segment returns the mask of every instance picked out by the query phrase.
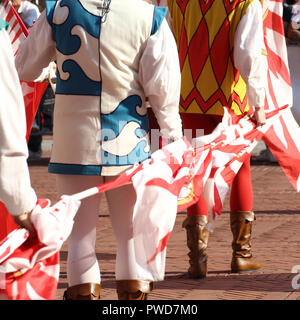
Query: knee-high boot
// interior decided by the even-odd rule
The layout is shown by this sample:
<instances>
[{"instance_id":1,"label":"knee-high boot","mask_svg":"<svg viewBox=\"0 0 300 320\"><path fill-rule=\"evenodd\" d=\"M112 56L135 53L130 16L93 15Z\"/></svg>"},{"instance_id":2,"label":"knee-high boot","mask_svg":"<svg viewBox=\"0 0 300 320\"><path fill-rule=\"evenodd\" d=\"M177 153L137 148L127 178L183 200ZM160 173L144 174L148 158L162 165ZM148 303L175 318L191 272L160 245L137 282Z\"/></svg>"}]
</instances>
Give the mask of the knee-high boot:
<instances>
[{"instance_id":1,"label":"knee-high boot","mask_svg":"<svg viewBox=\"0 0 300 320\"><path fill-rule=\"evenodd\" d=\"M255 261L252 255L251 248L251 240L252 224L255 219L254 213L251 211L236 211L230 213L230 220L231 230L233 235L232 248L233 250L231 266L231 272L236 273L249 271L253 271L261 268L262 266L259 262Z\"/></svg>"},{"instance_id":2,"label":"knee-high boot","mask_svg":"<svg viewBox=\"0 0 300 320\"><path fill-rule=\"evenodd\" d=\"M64 293L64 300L100 300L100 291L101 287L100 284L94 283L83 283L85 284L81 284L69 287L67 289Z\"/></svg>"},{"instance_id":3,"label":"knee-high boot","mask_svg":"<svg viewBox=\"0 0 300 320\"><path fill-rule=\"evenodd\" d=\"M208 217L203 215L193 215L187 217L184 221L182 225L186 230L187 236L187 245L190 250L188 254L190 266L188 270L188 273L191 278L202 278L206 277L207 271L207 260L208 258L206 249L208 244L209 234L209 230L205 227L208 221Z\"/></svg>"},{"instance_id":4,"label":"knee-high boot","mask_svg":"<svg viewBox=\"0 0 300 320\"><path fill-rule=\"evenodd\" d=\"M116 282L118 298L120 300L147 300L148 295L153 289L153 283L152 281L142 280L117 280Z\"/></svg>"}]
</instances>

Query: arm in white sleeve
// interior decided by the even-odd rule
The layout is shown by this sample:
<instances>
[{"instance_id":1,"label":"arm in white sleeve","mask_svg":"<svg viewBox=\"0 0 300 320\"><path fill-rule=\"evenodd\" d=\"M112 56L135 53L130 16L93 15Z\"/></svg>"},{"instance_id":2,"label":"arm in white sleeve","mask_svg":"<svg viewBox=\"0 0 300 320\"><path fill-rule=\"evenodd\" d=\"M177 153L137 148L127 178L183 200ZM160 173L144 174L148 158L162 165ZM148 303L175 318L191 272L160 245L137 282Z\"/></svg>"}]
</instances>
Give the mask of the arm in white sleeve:
<instances>
[{"instance_id":1,"label":"arm in white sleeve","mask_svg":"<svg viewBox=\"0 0 300 320\"><path fill-rule=\"evenodd\" d=\"M15 59L16 68L18 72L20 79L26 81L33 81L40 77L42 73L44 68L48 67L51 61L55 60L55 55L56 51L55 47L55 43L52 38L52 30L46 19L46 15L44 10L37 21L30 30L28 37L20 44L18 52Z\"/></svg>"},{"instance_id":2,"label":"arm in white sleeve","mask_svg":"<svg viewBox=\"0 0 300 320\"><path fill-rule=\"evenodd\" d=\"M26 126L24 102L19 80L14 64L13 52L8 34L3 29L0 33L0 42L1 46L0 55L0 99L0 192L0 198L4 203L9 211L14 217L31 211L35 206L37 199L35 192L31 186L27 160L28 152L26 140Z\"/></svg>"},{"instance_id":3,"label":"arm in white sleeve","mask_svg":"<svg viewBox=\"0 0 300 320\"><path fill-rule=\"evenodd\" d=\"M140 62L140 69L139 73L140 81L158 122L162 134L164 138L177 139L182 136L182 130L181 119L179 113L179 105L181 78L178 54L176 43L172 33L165 19L164 19L158 31L148 39L147 45Z\"/></svg>"},{"instance_id":4,"label":"arm in white sleeve","mask_svg":"<svg viewBox=\"0 0 300 320\"><path fill-rule=\"evenodd\" d=\"M247 94L250 106L264 107L265 91L264 86L266 70L264 70L262 59L263 38L262 9L260 2L256 0L251 3L251 4L239 23L236 32L234 42L234 60L235 66L239 71L247 86Z\"/></svg>"}]
</instances>

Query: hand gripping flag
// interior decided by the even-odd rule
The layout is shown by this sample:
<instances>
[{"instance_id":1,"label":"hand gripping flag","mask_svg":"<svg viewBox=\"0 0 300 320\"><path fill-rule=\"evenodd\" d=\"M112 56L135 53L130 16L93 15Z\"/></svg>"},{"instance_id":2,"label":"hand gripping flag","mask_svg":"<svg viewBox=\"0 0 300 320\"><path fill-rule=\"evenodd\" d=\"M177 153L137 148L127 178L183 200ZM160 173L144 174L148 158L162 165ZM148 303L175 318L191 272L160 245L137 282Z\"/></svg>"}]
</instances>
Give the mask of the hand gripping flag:
<instances>
[{"instance_id":1,"label":"hand gripping flag","mask_svg":"<svg viewBox=\"0 0 300 320\"><path fill-rule=\"evenodd\" d=\"M27 129L26 136L27 141L28 141L35 116L41 99L48 84L39 82L32 82L20 81L24 99L26 118ZM8 28L9 35L13 49L15 56L17 53L20 42L24 40L28 35L29 33L27 29L10 1L6 0L3 4L0 2L0 17L9 23L9 30ZM16 226L6 209L3 203L0 200L0 224L1 222L0 240L9 232L13 230Z\"/></svg>"},{"instance_id":2,"label":"hand gripping flag","mask_svg":"<svg viewBox=\"0 0 300 320\"><path fill-rule=\"evenodd\" d=\"M63 196L54 206L50 207L50 201L46 199L40 199L31 216L32 223L36 231L36 235L29 237L28 231L19 228L12 231L0 244L0 298L4 299L21 300L47 300L55 298L58 283L60 266L59 251L63 243L68 237L72 229L74 217L80 205L80 201L68 196Z\"/></svg>"}]
</instances>

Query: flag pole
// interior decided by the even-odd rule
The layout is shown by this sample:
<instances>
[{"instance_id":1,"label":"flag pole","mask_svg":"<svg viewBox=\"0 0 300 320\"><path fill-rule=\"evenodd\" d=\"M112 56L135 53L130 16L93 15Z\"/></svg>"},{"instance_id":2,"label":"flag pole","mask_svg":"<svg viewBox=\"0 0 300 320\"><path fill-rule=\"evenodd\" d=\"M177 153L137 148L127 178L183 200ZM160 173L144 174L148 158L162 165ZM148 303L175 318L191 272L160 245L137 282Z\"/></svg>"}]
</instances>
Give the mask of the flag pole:
<instances>
[{"instance_id":1,"label":"flag pole","mask_svg":"<svg viewBox=\"0 0 300 320\"><path fill-rule=\"evenodd\" d=\"M125 172L124 172L116 178L112 180L98 186L93 187L80 192L72 195L72 199L73 198L77 200L82 200L88 197L93 196L100 193L123 186L123 185L131 183L131 177L141 168L140 164L138 167L129 174Z\"/></svg>"}]
</instances>

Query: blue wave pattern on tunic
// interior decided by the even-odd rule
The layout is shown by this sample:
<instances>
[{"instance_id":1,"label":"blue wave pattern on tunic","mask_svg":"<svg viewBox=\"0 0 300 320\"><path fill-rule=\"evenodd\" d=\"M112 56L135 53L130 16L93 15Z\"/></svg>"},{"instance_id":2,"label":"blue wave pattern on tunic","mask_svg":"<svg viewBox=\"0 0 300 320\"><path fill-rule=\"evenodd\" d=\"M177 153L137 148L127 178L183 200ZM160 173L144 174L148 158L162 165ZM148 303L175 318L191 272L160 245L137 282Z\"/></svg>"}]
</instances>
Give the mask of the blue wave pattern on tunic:
<instances>
[{"instance_id":1,"label":"blue wave pattern on tunic","mask_svg":"<svg viewBox=\"0 0 300 320\"><path fill-rule=\"evenodd\" d=\"M121 101L116 109L111 113L101 115L101 121L102 135L101 140L105 141L117 138L125 127L130 122L136 122L140 127L135 130L134 134L140 139L147 135L149 131L148 117L147 114L143 115L139 114L136 110L142 107L142 99L137 95L132 95ZM102 149L101 152L102 160L104 165L127 165L142 161L150 157L150 152L145 152L146 142L145 140L139 142L133 150L127 156L118 156L107 152Z\"/></svg>"},{"instance_id":2,"label":"blue wave pattern on tunic","mask_svg":"<svg viewBox=\"0 0 300 320\"><path fill-rule=\"evenodd\" d=\"M62 71L71 74L67 80L63 80L57 74L57 86L56 93L67 95L78 95L101 96L101 82L94 81L88 78L76 61L71 59L67 59L67 55L73 55L80 49L81 41L79 37L71 34L71 30L78 24L88 33L93 37L100 40L101 24L101 17L93 15L84 9L78 0L62 0L59 4L60 7L67 7L71 13L63 23L58 25L53 23L53 16L58 0L47 0L47 19L52 28L53 37L57 45L57 50L66 56L66 60L62 66ZM142 99L137 95L131 95L121 101L116 109L112 112L108 114L102 114L100 110L100 117L102 133L101 138L102 142L109 140L117 139L126 125L131 122L135 122L137 127L130 137L137 141L136 146L126 155L120 155L109 153L101 148L99 152L101 153L102 164L98 167L97 165L89 165L53 164L53 173L86 174L101 174L101 166L108 166L128 165L140 162L150 157L150 152L146 152L147 142L141 139L145 137L149 131L148 116L138 113L137 110L142 107ZM155 7L152 25L151 35L157 32L167 12L166 8L161 8Z\"/></svg>"},{"instance_id":3,"label":"blue wave pattern on tunic","mask_svg":"<svg viewBox=\"0 0 300 320\"><path fill-rule=\"evenodd\" d=\"M95 81L87 77L87 76L77 62L71 59L67 59L67 56L74 54L80 49L81 41L77 35L72 35L71 31L76 25L80 25L87 33L99 40L101 25L101 17L92 14L83 8L79 1L73 0L62 0L59 5L61 7L68 7L70 13L72 12L62 24L53 24L53 17L57 1L50 0L46 2L47 8L47 19L52 28L53 33L53 37L56 42L57 50L66 56L66 60L62 65L62 70L70 74L69 78L66 81L61 79L59 72L57 72L57 81L56 92L57 94L76 95L85 95L100 96L101 92L101 82Z\"/></svg>"}]
</instances>

